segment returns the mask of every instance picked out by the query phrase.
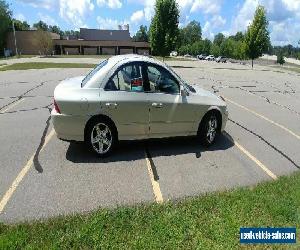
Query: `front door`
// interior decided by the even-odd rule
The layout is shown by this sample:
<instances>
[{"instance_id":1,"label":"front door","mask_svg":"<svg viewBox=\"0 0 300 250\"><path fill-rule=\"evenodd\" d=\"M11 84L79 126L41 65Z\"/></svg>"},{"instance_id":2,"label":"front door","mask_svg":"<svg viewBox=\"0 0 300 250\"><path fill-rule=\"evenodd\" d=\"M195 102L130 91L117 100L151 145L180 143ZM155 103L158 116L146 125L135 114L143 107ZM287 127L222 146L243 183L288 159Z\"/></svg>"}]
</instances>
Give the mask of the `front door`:
<instances>
[{"instance_id":1,"label":"front door","mask_svg":"<svg viewBox=\"0 0 300 250\"><path fill-rule=\"evenodd\" d=\"M130 63L128 64L122 65L110 79L105 87L105 94L100 96L102 109L115 123L118 130L119 139L123 140L130 139L140 139L147 138L149 130L149 108L147 99L148 95L144 91L144 81L142 75L142 64L138 63Z\"/></svg>"},{"instance_id":2,"label":"front door","mask_svg":"<svg viewBox=\"0 0 300 250\"><path fill-rule=\"evenodd\" d=\"M186 135L191 134L194 129L195 111L188 103L188 97L180 95L180 85L174 76L163 67L153 64L147 64L147 75L146 79L149 85L150 90L149 93L150 125L150 137L164 137Z\"/></svg>"}]
</instances>

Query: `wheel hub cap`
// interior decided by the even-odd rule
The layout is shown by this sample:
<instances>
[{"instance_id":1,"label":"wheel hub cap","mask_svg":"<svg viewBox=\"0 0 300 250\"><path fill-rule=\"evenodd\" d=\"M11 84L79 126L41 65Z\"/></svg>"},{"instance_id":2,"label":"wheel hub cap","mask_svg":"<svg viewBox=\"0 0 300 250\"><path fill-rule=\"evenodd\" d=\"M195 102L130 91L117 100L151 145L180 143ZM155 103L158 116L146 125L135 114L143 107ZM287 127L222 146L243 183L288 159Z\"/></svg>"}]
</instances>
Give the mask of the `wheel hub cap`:
<instances>
[{"instance_id":1,"label":"wheel hub cap","mask_svg":"<svg viewBox=\"0 0 300 250\"><path fill-rule=\"evenodd\" d=\"M93 127L91 135L91 142L94 149L97 153L101 154L105 154L110 148L112 144L112 135L110 130L108 126L107 125L102 123L98 123Z\"/></svg>"},{"instance_id":2,"label":"wheel hub cap","mask_svg":"<svg viewBox=\"0 0 300 250\"><path fill-rule=\"evenodd\" d=\"M208 123L207 138L207 139L209 143L213 142L216 136L217 132L217 121L216 117L212 116L209 121Z\"/></svg>"}]
</instances>

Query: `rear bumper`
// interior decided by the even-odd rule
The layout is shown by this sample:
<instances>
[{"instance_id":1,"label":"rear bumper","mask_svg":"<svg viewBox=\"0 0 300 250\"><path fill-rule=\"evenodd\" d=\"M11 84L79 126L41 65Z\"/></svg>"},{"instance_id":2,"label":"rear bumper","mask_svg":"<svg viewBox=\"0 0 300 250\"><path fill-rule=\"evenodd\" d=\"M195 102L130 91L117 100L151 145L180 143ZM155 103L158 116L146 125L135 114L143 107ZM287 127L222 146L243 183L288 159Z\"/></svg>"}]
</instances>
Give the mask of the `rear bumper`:
<instances>
[{"instance_id":1,"label":"rear bumper","mask_svg":"<svg viewBox=\"0 0 300 250\"><path fill-rule=\"evenodd\" d=\"M58 138L63 140L72 141L84 141L84 132L85 126L88 120L88 117L72 115L66 115L57 113L54 109L53 109L51 113L51 116L55 132L56 132Z\"/></svg>"}]
</instances>

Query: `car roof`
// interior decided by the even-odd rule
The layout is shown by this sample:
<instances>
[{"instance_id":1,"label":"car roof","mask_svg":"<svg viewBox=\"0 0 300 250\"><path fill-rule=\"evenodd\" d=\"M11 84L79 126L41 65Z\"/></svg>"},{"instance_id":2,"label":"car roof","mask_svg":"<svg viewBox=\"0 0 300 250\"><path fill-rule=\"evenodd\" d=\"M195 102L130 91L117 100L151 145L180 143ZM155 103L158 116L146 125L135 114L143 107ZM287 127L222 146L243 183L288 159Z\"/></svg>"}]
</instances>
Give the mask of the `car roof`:
<instances>
[{"instance_id":1,"label":"car roof","mask_svg":"<svg viewBox=\"0 0 300 250\"><path fill-rule=\"evenodd\" d=\"M125 55L117 55L112 57L108 59L108 63L110 64L110 63L114 65L118 63L122 62L122 64L129 62L140 61L152 63L158 64L163 66L166 64L150 56L141 55L135 54L127 54Z\"/></svg>"}]
</instances>

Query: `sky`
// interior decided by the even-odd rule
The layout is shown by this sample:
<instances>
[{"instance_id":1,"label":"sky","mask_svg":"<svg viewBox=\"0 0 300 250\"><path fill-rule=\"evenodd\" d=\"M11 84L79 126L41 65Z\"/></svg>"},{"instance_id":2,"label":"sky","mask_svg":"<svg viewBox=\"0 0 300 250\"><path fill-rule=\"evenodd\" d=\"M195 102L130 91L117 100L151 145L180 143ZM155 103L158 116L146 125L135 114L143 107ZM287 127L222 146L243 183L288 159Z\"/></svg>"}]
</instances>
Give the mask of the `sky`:
<instances>
[{"instance_id":1,"label":"sky","mask_svg":"<svg viewBox=\"0 0 300 250\"><path fill-rule=\"evenodd\" d=\"M300 0L177 0L180 11L180 27L184 26L193 20L200 22L202 29L203 37L212 40L215 34L221 32L228 36L234 34L238 31L245 31L253 17L255 9L259 4L265 6L269 23L270 38L273 45L285 45L290 44L297 46L300 39ZM77 30L81 27L108 29L117 29L119 25L129 24L131 35L134 35L140 25L145 25L149 26L154 13L155 0L7 0L13 13L13 17L20 20L25 20L31 25L40 20L45 22L50 25L57 25L63 30L68 30L72 29Z\"/></svg>"}]
</instances>

